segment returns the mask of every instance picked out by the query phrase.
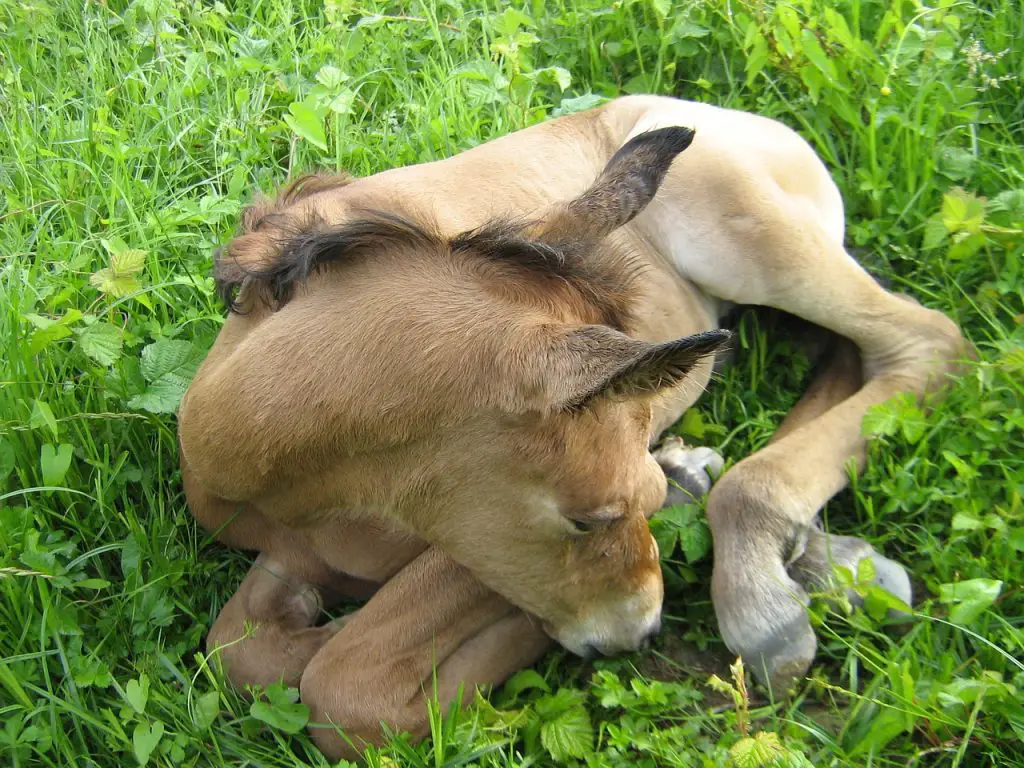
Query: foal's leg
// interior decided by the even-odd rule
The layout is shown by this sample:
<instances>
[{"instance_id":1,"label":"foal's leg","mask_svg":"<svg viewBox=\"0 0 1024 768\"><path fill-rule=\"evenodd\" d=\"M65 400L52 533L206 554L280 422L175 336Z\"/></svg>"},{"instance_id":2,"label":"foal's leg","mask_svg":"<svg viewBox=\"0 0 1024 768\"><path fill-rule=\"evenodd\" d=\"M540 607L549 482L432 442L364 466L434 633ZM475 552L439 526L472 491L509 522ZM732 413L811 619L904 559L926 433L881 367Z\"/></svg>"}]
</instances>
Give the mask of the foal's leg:
<instances>
[{"instance_id":1,"label":"foal's leg","mask_svg":"<svg viewBox=\"0 0 1024 768\"><path fill-rule=\"evenodd\" d=\"M250 685L264 686L280 681L296 687L308 661L340 627L332 623L316 626L324 609L332 606L344 597L365 599L377 589L377 584L339 573L314 554L302 535L269 520L249 505L226 501L210 494L199 482L183 460L183 479L188 502L193 515L216 536L230 545L262 551L235 593L221 609L207 637L206 651L221 662L229 679L240 688Z\"/></svg>"},{"instance_id":2,"label":"foal's leg","mask_svg":"<svg viewBox=\"0 0 1024 768\"><path fill-rule=\"evenodd\" d=\"M398 573L325 644L307 665L301 681L301 699L311 710L311 732L321 749L331 758L354 757L367 745L383 742L382 722L393 730L410 732L416 740L429 732L426 704L435 694L443 709L458 696L459 685L464 685L463 702L469 702L475 686L498 684L517 671L535 662L552 643L537 621L479 583L472 575L433 546Z\"/></svg>"},{"instance_id":3,"label":"foal's leg","mask_svg":"<svg viewBox=\"0 0 1024 768\"><path fill-rule=\"evenodd\" d=\"M862 468L867 447L860 426L867 409L904 391L920 395L935 387L961 350L961 334L947 317L891 295L875 284L839 247L808 223L793 227L789 236L775 238L776 249L762 252L762 259L774 258L788 266L788 279L771 290L772 304L853 339L860 348L866 374L866 383L847 397L796 427L795 420L775 442L731 468L713 489L707 504L715 545L712 594L723 637L732 650L741 654L760 678L782 689L807 670L816 652L816 640L804 608L809 599L801 584L823 583L832 560L852 566L851 559L869 555L875 560L880 580L895 589L902 598L909 599L909 583L899 566L877 555L864 542L835 539L831 545L812 525L822 505L847 484L847 463L852 459ZM790 258L811 253L815 258ZM825 276L811 279L813 270Z\"/></svg>"},{"instance_id":4,"label":"foal's leg","mask_svg":"<svg viewBox=\"0 0 1024 768\"><path fill-rule=\"evenodd\" d=\"M264 554L258 557L237 591L223 607L207 637L207 652L219 658L231 682L241 688L250 685L266 686L275 682L282 682L291 687L296 687L309 660L340 627L333 623L315 626L325 605L324 588L320 585L298 579L287 571L283 564Z\"/></svg>"},{"instance_id":5,"label":"foal's leg","mask_svg":"<svg viewBox=\"0 0 1024 768\"><path fill-rule=\"evenodd\" d=\"M824 410L726 472L709 494L708 515L714 538L713 599L723 637L761 679L784 686L806 671L813 659L817 644L806 613L807 594L786 566L798 554L822 505L847 484L847 463L852 459L862 466L867 448L860 426L867 409L904 391L920 395L937 388L963 350L961 333L949 318L883 290L842 248L842 202L820 162L806 144L776 124L736 117L713 131L699 131L691 148L678 160L654 202L634 223L674 262L681 273L712 295L740 304L759 304L783 310L853 341L860 350L864 385ZM671 124L674 114L667 110L642 119L634 133L651 124Z\"/></svg>"}]
</instances>

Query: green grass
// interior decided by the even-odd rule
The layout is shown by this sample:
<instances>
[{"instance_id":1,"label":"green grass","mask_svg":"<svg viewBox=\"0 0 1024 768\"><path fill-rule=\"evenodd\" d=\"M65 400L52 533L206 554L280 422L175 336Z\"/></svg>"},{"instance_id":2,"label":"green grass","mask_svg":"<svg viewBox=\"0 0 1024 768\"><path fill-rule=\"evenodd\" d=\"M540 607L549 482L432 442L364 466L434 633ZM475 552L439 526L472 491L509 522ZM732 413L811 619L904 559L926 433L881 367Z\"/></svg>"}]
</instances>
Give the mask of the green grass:
<instances>
[{"instance_id":1,"label":"green grass","mask_svg":"<svg viewBox=\"0 0 1024 768\"><path fill-rule=\"evenodd\" d=\"M0 594L0 765L325 765L305 734L290 735L305 713L277 689L255 711L207 666L201 652L204 632L247 568L248 557L213 544L187 515L177 470L173 409L182 387L223 320L208 277L212 249L230 236L240 207L256 190L269 191L293 173L325 166L361 174L441 157L544 118L626 92L661 92L762 112L797 128L822 154L847 198L850 244L879 277L959 320L980 356L944 404L927 414L905 401L876 410L865 425L875 436L868 471L825 510L831 530L860 535L911 566L921 600L908 626L883 627L870 614L822 600L815 611L822 643L819 662L796 699L783 705L707 682L711 670L728 679L729 656L717 637L707 587L710 571L707 531L698 508L676 510L658 521L668 584L666 631L652 653L588 666L559 651L466 713L434 713L434 738L413 749L401 738L368 758L373 765L736 765L1007 766L1024 764L1024 598L1024 267L1024 92L1024 9L1017 0L943 2L927 7L899 0L793 0L787 4L553 1L504 10L498 3L244 0L232 3L0 0ZM802 384L807 365L773 334L770 320L749 315L742 320L742 354L680 428L736 460L764 443Z\"/></svg>"}]
</instances>

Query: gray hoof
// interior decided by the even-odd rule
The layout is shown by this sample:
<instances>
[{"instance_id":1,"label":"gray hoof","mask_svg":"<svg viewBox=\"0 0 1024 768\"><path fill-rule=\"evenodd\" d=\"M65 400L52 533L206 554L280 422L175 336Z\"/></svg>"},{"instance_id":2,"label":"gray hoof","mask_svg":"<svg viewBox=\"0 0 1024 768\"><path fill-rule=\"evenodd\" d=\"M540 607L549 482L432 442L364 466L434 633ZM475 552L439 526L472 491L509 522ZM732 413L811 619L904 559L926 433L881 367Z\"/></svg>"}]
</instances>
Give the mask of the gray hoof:
<instances>
[{"instance_id":1,"label":"gray hoof","mask_svg":"<svg viewBox=\"0 0 1024 768\"><path fill-rule=\"evenodd\" d=\"M810 599L801 586L790 579L780 562L773 567L758 569L754 556L731 553L737 556L733 562L717 562L712 577L712 597L722 637L731 651L741 656L745 665L760 683L769 687L775 696L783 696L807 673L816 656L817 642L807 611Z\"/></svg>"},{"instance_id":2,"label":"gray hoof","mask_svg":"<svg viewBox=\"0 0 1024 768\"><path fill-rule=\"evenodd\" d=\"M745 664L760 683L769 687L774 696L784 696L808 672L816 655L817 641L808 619L803 615L782 628L774 631L758 646L745 649L740 652Z\"/></svg>"},{"instance_id":3,"label":"gray hoof","mask_svg":"<svg viewBox=\"0 0 1024 768\"><path fill-rule=\"evenodd\" d=\"M679 437L669 435L653 453L654 458L662 468L669 482L665 506L691 503L707 495L711 488L713 482L721 473L725 462L718 453L708 447L688 447Z\"/></svg>"},{"instance_id":4,"label":"gray hoof","mask_svg":"<svg viewBox=\"0 0 1024 768\"><path fill-rule=\"evenodd\" d=\"M866 558L871 559L875 572L873 583L885 590L909 605L914 597L909 576L902 565L876 552L867 542L855 537L831 535L823 532L816 528L809 529L805 552L788 568L792 578L809 590L827 589L835 585L834 566L843 566L856 575L859 563ZM853 590L848 590L848 597L853 604L860 605L864 600ZM905 618L901 611L890 610L890 616L894 618Z\"/></svg>"}]
</instances>

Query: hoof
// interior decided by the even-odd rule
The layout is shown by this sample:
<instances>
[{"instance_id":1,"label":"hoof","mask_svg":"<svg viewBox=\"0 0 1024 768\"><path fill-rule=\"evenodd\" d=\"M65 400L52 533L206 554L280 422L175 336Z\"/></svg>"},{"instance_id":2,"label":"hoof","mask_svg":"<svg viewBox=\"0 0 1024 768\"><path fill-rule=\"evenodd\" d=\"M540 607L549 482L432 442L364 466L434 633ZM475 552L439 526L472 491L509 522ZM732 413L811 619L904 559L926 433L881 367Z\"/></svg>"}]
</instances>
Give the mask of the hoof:
<instances>
[{"instance_id":1,"label":"hoof","mask_svg":"<svg viewBox=\"0 0 1024 768\"><path fill-rule=\"evenodd\" d=\"M708 447L687 447L679 437L669 436L653 453L654 458L662 468L669 482L665 506L670 506L694 502L708 494L714 481L721 473L725 462L718 453Z\"/></svg>"}]
</instances>

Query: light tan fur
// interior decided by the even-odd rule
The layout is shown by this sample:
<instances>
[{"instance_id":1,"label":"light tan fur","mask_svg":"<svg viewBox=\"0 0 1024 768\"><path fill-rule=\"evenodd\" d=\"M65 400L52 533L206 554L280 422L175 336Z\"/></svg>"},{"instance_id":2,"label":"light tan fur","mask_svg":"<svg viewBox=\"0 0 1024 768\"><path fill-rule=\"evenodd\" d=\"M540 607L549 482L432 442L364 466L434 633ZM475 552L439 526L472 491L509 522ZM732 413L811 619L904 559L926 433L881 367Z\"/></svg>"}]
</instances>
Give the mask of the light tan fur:
<instances>
[{"instance_id":1,"label":"light tan fur","mask_svg":"<svg viewBox=\"0 0 1024 768\"><path fill-rule=\"evenodd\" d=\"M476 685L494 684L540 657L553 638L577 653L635 650L658 628L663 589L657 551L646 520L665 500L666 479L650 449L709 383L713 343L653 346L715 329L727 303L765 305L789 312L852 341L803 400L771 445L725 472L707 499L716 559L711 588L723 638L767 682L780 685L807 670L816 644L806 616L804 586L826 577L830 539L813 526L820 507L847 483L846 462L865 457L860 422L868 407L903 391L922 394L936 387L962 351L961 333L946 316L884 291L843 249L844 213L839 193L815 153L792 130L763 117L665 98L633 96L512 134L439 162L397 169L360 179L323 180L258 209L218 263L221 277L242 285L238 302L182 403L179 427L187 495L194 516L225 543L262 553L209 634L233 682L297 684L317 723L312 733L327 755L348 755L381 738L381 722L423 737L434 666L442 705ZM250 277L286 257L281 244L364 218L368 209L408 217L427 233L352 236L349 256L328 263L281 293ZM633 211L635 173L601 170L628 140L673 125L696 129L692 145L676 157L652 200ZM479 239L462 248L460 235L506 216L530 217L517 231L581 262L582 278L549 273L486 255ZM375 595L345 621L317 625L320 611L344 596ZM887 562L860 541L835 539L837 552ZM638 268L629 277L612 262L628 256Z\"/></svg>"}]
</instances>

